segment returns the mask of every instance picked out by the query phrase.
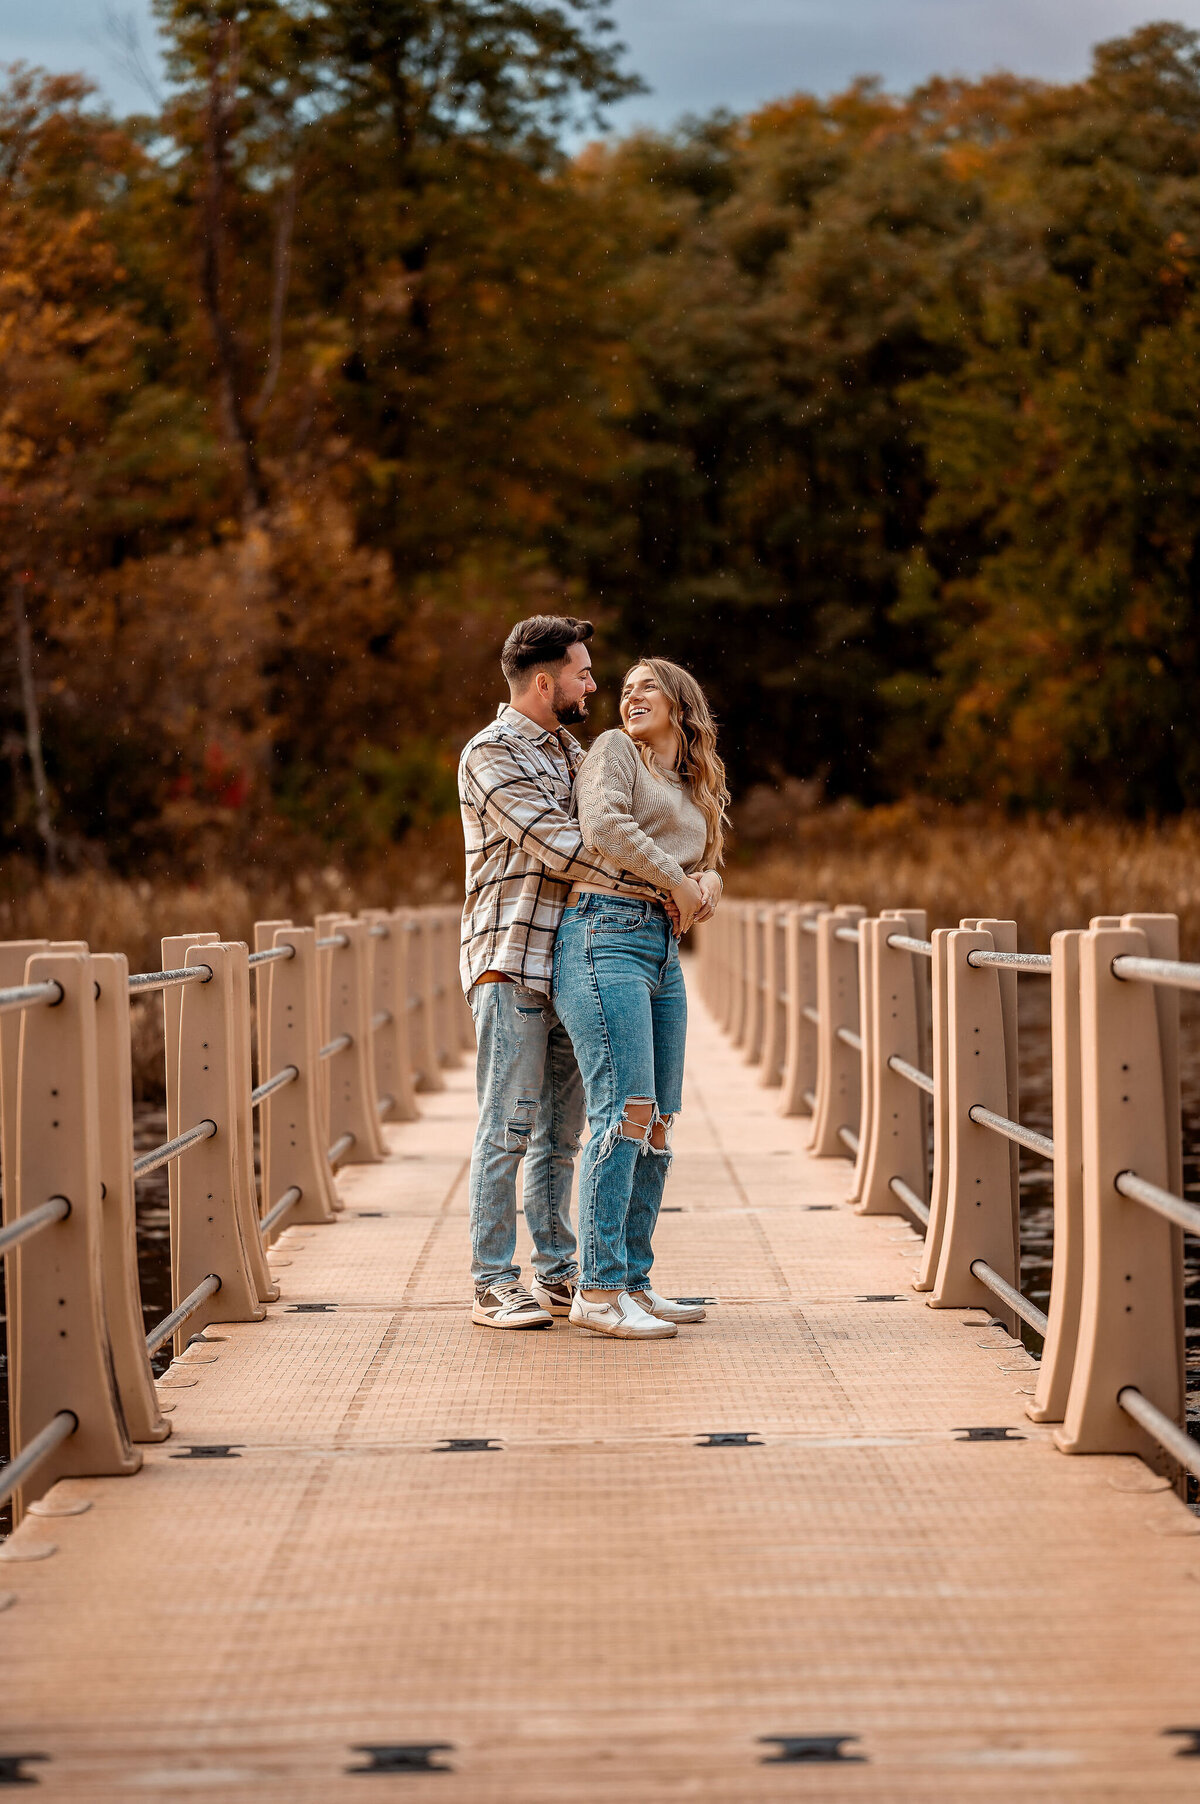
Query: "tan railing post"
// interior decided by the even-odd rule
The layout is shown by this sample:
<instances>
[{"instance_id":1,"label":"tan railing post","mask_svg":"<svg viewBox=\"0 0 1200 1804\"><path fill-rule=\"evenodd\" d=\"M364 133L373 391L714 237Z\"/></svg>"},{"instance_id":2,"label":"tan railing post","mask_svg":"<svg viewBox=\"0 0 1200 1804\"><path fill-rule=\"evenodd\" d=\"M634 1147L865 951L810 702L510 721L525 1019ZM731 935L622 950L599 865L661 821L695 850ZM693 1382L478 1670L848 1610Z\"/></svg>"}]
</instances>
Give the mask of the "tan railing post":
<instances>
[{"instance_id":1,"label":"tan railing post","mask_svg":"<svg viewBox=\"0 0 1200 1804\"><path fill-rule=\"evenodd\" d=\"M845 1200L856 1208L862 1191L869 1142L871 1137L875 1099L872 995L874 987L876 962L874 941L867 931L869 920L865 917L857 923L859 937L856 950L858 969L858 1004L859 1026L855 1030L859 1036L859 1116L854 1128L856 1142L850 1147L843 1135L843 1143L851 1154L853 1165Z\"/></svg>"},{"instance_id":2,"label":"tan railing post","mask_svg":"<svg viewBox=\"0 0 1200 1804\"><path fill-rule=\"evenodd\" d=\"M843 1130L857 1138L861 1101L861 1053L842 1038L839 1029L861 1037L858 946L836 938L838 928L853 929L865 916L865 909L857 905L842 905L817 917L817 1071L816 1100L810 1146L815 1156L856 1156L843 1135Z\"/></svg>"},{"instance_id":3,"label":"tan railing post","mask_svg":"<svg viewBox=\"0 0 1200 1804\"><path fill-rule=\"evenodd\" d=\"M764 1029L764 1000L763 985L765 962L765 931L767 910L763 903L754 901L747 905L745 940L745 1012L741 1041L745 1064L756 1065L761 1059Z\"/></svg>"},{"instance_id":4,"label":"tan railing post","mask_svg":"<svg viewBox=\"0 0 1200 1804\"><path fill-rule=\"evenodd\" d=\"M0 1014L0 1182L2 1186L3 1219L6 1223L16 1219L20 1211L20 1174L16 1143L17 1134L20 1042L22 1014ZM0 987L15 987L23 984L28 960L36 954L50 950L50 942L43 938L0 943ZM6 1299L7 1331L10 1344L16 1340L19 1297L10 1282ZM64 950L87 950L84 945L60 948Z\"/></svg>"},{"instance_id":5,"label":"tan railing post","mask_svg":"<svg viewBox=\"0 0 1200 1804\"><path fill-rule=\"evenodd\" d=\"M731 995L727 1032L733 1047L740 1047L744 1038L747 1015L748 994L746 978L748 951L749 914L754 904L740 900L731 905L730 968Z\"/></svg>"},{"instance_id":6,"label":"tan railing post","mask_svg":"<svg viewBox=\"0 0 1200 1804\"><path fill-rule=\"evenodd\" d=\"M932 1109L932 1170L930 1194L930 1212L919 1269L912 1288L920 1292L932 1291L936 1279L948 1209L951 1155L949 952L951 934L959 930L938 928L931 932L931 1040L933 1088Z\"/></svg>"},{"instance_id":7,"label":"tan railing post","mask_svg":"<svg viewBox=\"0 0 1200 1804\"><path fill-rule=\"evenodd\" d=\"M372 1010L375 1077L381 1121L411 1121L419 1117L413 1089L408 1050L409 1019L407 1005L405 942L401 916L382 910L366 910L363 915L370 925L372 936Z\"/></svg>"},{"instance_id":8,"label":"tan railing post","mask_svg":"<svg viewBox=\"0 0 1200 1804\"><path fill-rule=\"evenodd\" d=\"M414 1030L410 1041L416 1090L421 1093L441 1090L445 1084L439 1056L437 1019L435 962L427 910L415 908L404 911L407 936L411 1015Z\"/></svg>"},{"instance_id":9,"label":"tan railing post","mask_svg":"<svg viewBox=\"0 0 1200 1804\"><path fill-rule=\"evenodd\" d=\"M100 1171L102 1191L102 1262L104 1299L116 1379L128 1434L135 1443L167 1439L171 1428L160 1412L146 1345L137 1256L131 1044L128 959L122 954L92 955L93 976L99 991L95 1006Z\"/></svg>"},{"instance_id":10,"label":"tan railing post","mask_svg":"<svg viewBox=\"0 0 1200 1804\"><path fill-rule=\"evenodd\" d=\"M194 1122L181 1123L178 1050L183 991L179 986L169 986L162 991L165 1058L165 1093L168 1141L175 1139L185 1127L193 1126ZM195 945L218 944L219 936L214 930L163 937L160 943L163 970L183 969L189 949ZM177 1299L189 1293L177 1291L176 1261L179 1244L179 1161L172 1161L168 1166L169 1230L173 1294Z\"/></svg>"},{"instance_id":11,"label":"tan railing post","mask_svg":"<svg viewBox=\"0 0 1200 1804\"><path fill-rule=\"evenodd\" d=\"M332 1222L338 1201L327 1157L328 1139L323 1105L324 1077L320 1063L320 972L315 929L272 922L256 923L256 950L291 946L294 956L258 967L259 1082L263 1082L290 1066L296 1067L297 1079L260 1104L260 1149L263 1201L267 1213L293 1187L301 1196L271 1234L281 1233L288 1225Z\"/></svg>"},{"instance_id":12,"label":"tan railing post","mask_svg":"<svg viewBox=\"0 0 1200 1804\"><path fill-rule=\"evenodd\" d=\"M771 903L765 910L763 953L763 1023L760 1083L764 1088L779 1088L782 1083L787 1050L787 1028L785 908Z\"/></svg>"},{"instance_id":13,"label":"tan railing post","mask_svg":"<svg viewBox=\"0 0 1200 1804\"><path fill-rule=\"evenodd\" d=\"M231 988L231 1046L235 1107L233 1121L236 1138L237 1199L249 1269L260 1301L277 1300L281 1291L268 1266L262 1235L254 1150L251 983L247 944L234 941L228 969Z\"/></svg>"},{"instance_id":14,"label":"tan railing post","mask_svg":"<svg viewBox=\"0 0 1200 1804\"><path fill-rule=\"evenodd\" d=\"M948 1007L949 1166L945 1218L936 1277L929 1301L933 1307L987 1307L1014 1330L1016 1317L1002 1306L971 1271L972 1261L984 1260L1008 1283L1019 1289L1019 1244L1014 1230L1016 1181L1009 1141L971 1118L969 1111L978 1105L1001 1115L1010 1115L1010 1093L1001 974L994 968L972 968L967 955L976 950L995 950L993 934L985 930L957 929L948 936Z\"/></svg>"},{"instance_id":15,"label":"tan railing post","mask_svg":"<svg viewBox=\"0 0 1200 1804\"><path fill-rule=\"evenodd\" d=\"M1006 1113L1011 1120L1019 1120L1018 994L1020 981L1015 970L1001 970L998 974L1004 1032L1008 1103ZM961 928L987 931L992 934L993 946L997 952L1014 953L1018 950L1017 926L1015 920L986 918L961 920ZM1020 1246L1019 1167L1019 1147L1010 1141L1008 1149L1012 1175L1013 1233L1016 1246Z\"/></svg>"},{"instance_id":16,"label":"tan railing post","mask_svg":"<svg viewBox=\"0 0 1200 1804\"><path fill-rule=\"evenodd\" d=\"M178 1237L173 1249L173 1304L177 1308L210 1274L220 1278L220 1287L175 1334L175 1351L180 1353L190 1337L210 1323L261 1320L265 1315L247 1242L259 1232L246 1221L238 1114L234 965L247 956L241 944L205 943L187 948L185 966L210 966L213 978L182 987L177 1042L167 1047L168 1060L178 1062L177 1097L184 1131L205 1121L214 1122L217 1133L185 1150L173 1163L178 1172Z\"/></svg>"},{"instance_id":17,"label":"tan railing post","mask_svg":"<svg viewBox=\"0 0 1200 1804\"><path fill-rule=\"evenodd\" d=\"M1153 986L1162 1061L1169 1188L1177 1195L1183 1194L1182 1110L1179 1042L1180 1028L1180 994L1173 986ZM1151 957L1178 961L1180 954L1179 918L1174 914L1128 913L1120 918L1120 927L1144 932ZM1184 1239L1182 1227L1171 1228L1175 1274L1174 1287L1178 1357L1182 1368L1186 1356Z\"/></svg>"},{"instance_id":18,"label":"tan railing post","mask_svg":"<svg viewBox=\"0 0 1200 1804\"><path fill-rule=\"evenodd\" d=\"M927 1110L924 1093L888 1064L895 1057L924 1072L928 1056L922 1004L927 984L925 961L912 953L888 946L888 938L898 934L917 939L927 938L927 919L924 910L891 910L877 920L864 921L859 929L870 966L870 987L863 1010L869 1105L864 1104L862 1170L856 1199L861 1214L895 1214L905 1208L890 1185L896 1177L924 1201L928 1199Z\"/></svg>"},{"instance_id":19,"label":"tan railing post","mask_svg":"<svg viewBox=\"0 0 1200 1804\"><path fill-rule=\"evenodd\" d=\"M344 916L328 929L348 942L330 950L327 1027L328 1043L349 1035L349 1044L325 1060L329 1074L329 1130L331 1147L350 1134L354 1137L337 1162L355 1164L377 1162L385 1155L379 1127L371 1028L370 940L368 923Z\"/></svg>"},{"instance_id":20,"label":"tan railing post","mask_svg":"<svg viewBox=\"0 0 1200 1804\"><path fill-rule=\"evenodd\" d=\"M1182 1301L1174 1231L1169 1221L1116 1191L1114 1179L1128 1170L1157 1187L1172 1187L1172 1145L1178 1116L1168 1124L1168 1088L1174 1063L1174 1049L1162 1046L1162 1021L1151 986L1118 979L1111 966L1118 955L1150 956L1150 938L1141 928L1090 928L1080 939L1080 1025L1083 1140L1084 1265L1078 1345L1064 1419L1054 1438L1065 1452L1130 1452L1161 1470L1169 1463L1157 1444L1118 1406L1118 1394L1129 1385L1178 1425L1184 1423L1184 1378L1177 1324Z\"/></svg>"},{"instance_id":21,"label":"tan railing post","mask_svg":"<svg viewBox=\"0 0 1200 1804\"><path fill-rule=\"evenodd\" d=\"M784 1116L813 1115L817 1077L817 1026L809 1016L817 1014L816 937L808 929L829 906L822 901L786 908L784 918L785 991L787 996L786 1048L779 1111Z\"/></svg>"},{"instance_id":22,"label":"tan railing post","mask_svg":"<svg viewBox=\"0 0 1200 1804\"><path fill-rule=\"evenodd\" d=\"M1026 1411L1034 1421L1062 1422L1077 1351L1084 1262L1083 1187L1083 1140L1080 1023L1080 929L1055 932L1051 942L1051 1035L1053 1106L1053 1259L1047 1329L1034 1399Z\"/></svg>"},{"instance_id":23,"label":"tan railing post","mask_svg":"<svg viewBox=\"0 0 1200 1804\"><path fill-rule=\"evenodd\" d=\"M732 988L730 970L730 943L736 906L733 901L724 901L713 922L714 967L710 1005L719 1029L727 1034L732 1006Z\"/></svg>"},{"instance_id":24,"label":"tan railing post","mask_svg":"<svg viewBox=\"0 0 1200 1804\"><path fill-rule=\"evenodd\" d=\"M88 953L51 951L31 955L22 978L27 984L56 981L63 991L60 1003L21 1012L15 1163L20 1175L12 1220L60 1196L71 1204L67 1216L10 1251L7 1260L8 1294L18 1302L9 1326L11 1444L17 1453L65 1411L74 1415L77 1427L37 1468L13 1500L16 1517L61 1477L129 1474L139 1468L142 1456L130 1442L118 1391L103 1288L103 1217L95 995L96 974Z\"/></svg>"},{"instance_id":25,"label":"tan railing post","mask_svg":"<svg viewBox=\"0 0 1200 1804\"><path fill-rule=\"evenodd\" d=\"M439 924L439 963L444 1040L446 1049L443 1062L455 1067L459 1064L463 1053L474 1048L475 1041L473 1021L461 987L459 964L461 925L461 911L451 904L437 909Z\"/></svg>"},{"instance_id":26,"label":"tan railing post","mask_svg":"<svg viewBox=\"0 0 1200 1804\"><path fill-rule=\"evenodd\" d=\"M438 906L427 906L424 911L432 976L433 1011L438 1063L443 1068L454 1067L459 1061L458 1029L453 1010L453 998L448 981L447 939L445 909Z\"/></svg>"}]
</instances>

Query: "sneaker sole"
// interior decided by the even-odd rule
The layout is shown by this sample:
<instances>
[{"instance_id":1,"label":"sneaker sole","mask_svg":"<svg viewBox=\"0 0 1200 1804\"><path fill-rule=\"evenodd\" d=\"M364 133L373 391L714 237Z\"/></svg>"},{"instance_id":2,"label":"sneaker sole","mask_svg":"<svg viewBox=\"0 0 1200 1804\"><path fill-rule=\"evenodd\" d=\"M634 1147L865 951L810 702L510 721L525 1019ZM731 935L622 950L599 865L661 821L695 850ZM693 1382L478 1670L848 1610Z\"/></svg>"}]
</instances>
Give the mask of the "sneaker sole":
<instances>
[{"instance_id":1,"label":"sneaker sole","mask_svg":"<svg viewBox=\"0 0 1200 1804\"><path fill-rule=\"evenodd\" d=\"M547 1319L497 1319L481 1312L477 1313L473 1309L471 1317L473 1325L485 1326L495 1329L514 1331L527 1331L547 1328L551 1326L551 1321Z\"/></svg>"},{"instance_id":2,"label":"sneaker sole","mask_svg":"<svg viewBox=\"0 0 1200 1804\"><path fill-rule=\"evenodd\" d=\"M653 1331L643 1330L629 1327L613 1328L574 1319L571 1324L588 1332L610 1338L622 1338L634 1340L656 1340L676 1337L676 1325L663 1322L656 1318L660 1323L659 1328Z\"/></svg>"}]
</instances>

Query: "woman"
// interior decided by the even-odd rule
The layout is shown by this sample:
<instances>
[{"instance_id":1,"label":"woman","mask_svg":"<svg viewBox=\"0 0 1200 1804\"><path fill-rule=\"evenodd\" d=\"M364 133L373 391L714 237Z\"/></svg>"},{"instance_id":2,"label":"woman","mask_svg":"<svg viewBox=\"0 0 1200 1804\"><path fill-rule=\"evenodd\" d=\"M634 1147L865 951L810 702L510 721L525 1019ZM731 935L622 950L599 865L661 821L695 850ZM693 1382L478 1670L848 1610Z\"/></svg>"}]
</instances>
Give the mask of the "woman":
<instances>
[{"instance_id":1,"label":"woman","mask_svg":"<svg viewBox=\"0 0 1200 1804\"><path fill-rule=\"evenodd\" d=\"M686 1031L686 995L674 933L661 898L670 896L678 913L678 933L711 914L721 894L721 861L727 792L712 719L701 688L687 671L664 659L650 658L631 668L623 683L620 707L623 728L600 734L578 774L574 793L583 839L613 870L612 881L572 889L555 943L553 1005L573 1042L585 1089L591 1134L580 1167L579 1217L580 1277L569 1320L589 1330L622 1338L651 1339L674 1336L679 1323L701 1320L705 1310L665 1299L650 1287L651 1243L670 1159L669 1128L680 1107Z\"/></svg>"}]
</instances>

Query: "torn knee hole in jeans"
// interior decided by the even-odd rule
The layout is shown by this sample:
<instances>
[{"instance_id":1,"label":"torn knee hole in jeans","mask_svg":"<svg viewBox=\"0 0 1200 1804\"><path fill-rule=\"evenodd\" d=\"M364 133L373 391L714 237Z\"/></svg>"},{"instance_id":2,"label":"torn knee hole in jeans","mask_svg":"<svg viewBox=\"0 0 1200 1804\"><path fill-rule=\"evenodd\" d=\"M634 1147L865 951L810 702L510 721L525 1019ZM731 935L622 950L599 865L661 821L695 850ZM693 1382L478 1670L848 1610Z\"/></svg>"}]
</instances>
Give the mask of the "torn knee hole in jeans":
<instances>
[{"instance_id":1,"label":"torn knee hole in jeans","mask_svg":"<svg viewBox=\"0 0 1200 1804\"><path fill-rule=\"evenodd\" d=\"M631 1097L626 1099L619 1127L619 1131L622 1137L640 1142L645 1145L656 1122L657 1114L654 1098Z\"/></svg>"},{"instance_id":2,"label":"torn knee hole in jeans","mask_svg":"<svg viewBox=\"0 0 1200 1804\"><path fill-rule=\"evenodd\" d=\"M674 1123L674 1116L670 1114L665 1115L657 1113L646 1146L646 1150L668 1159L672 1158L671 1134Z\"/></svg>"},{"instance_id":3,"label":"torn knee hole in jeans","mask_svg":"<svg viewBox=\"0 0 1200 1804\"><path fill-rule=\"evenodd\" d=\"M510 1152L523 1152L527 1149L533 1126L533 1114L536 1104L532 1099L520 1099L516 1107L516 1111L506 1124L505 1141L505 1149Z\"/></svg>"}]
</instances>

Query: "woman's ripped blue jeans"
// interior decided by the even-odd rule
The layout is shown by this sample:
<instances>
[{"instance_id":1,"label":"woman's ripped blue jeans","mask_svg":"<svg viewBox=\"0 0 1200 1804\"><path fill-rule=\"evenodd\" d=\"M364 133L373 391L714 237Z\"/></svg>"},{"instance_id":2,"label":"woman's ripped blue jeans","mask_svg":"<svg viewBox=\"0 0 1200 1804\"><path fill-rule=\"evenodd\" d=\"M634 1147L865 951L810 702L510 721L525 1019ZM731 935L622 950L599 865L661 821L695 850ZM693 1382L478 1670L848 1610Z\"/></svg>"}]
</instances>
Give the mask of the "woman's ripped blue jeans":
<instances>
[{"instance_id":1,"label":"woman's ripped blue jeans","mask_svg":"<svg viewBox=\"0 0 1200 1804\"><path fill-rule=\"evenodd\" d=\"M587 895L565 912L557 934L554 963L554 1005L570 1036L583 1080L590 1134L581 1159L578 1213L580 1284L586 1289L639 1291L650 1281L653 1236L671 1156L667 1128L680 1109L687 1022L686 993L677 946L661 906L634 898Z\"/></svg>"}]
</instances>

